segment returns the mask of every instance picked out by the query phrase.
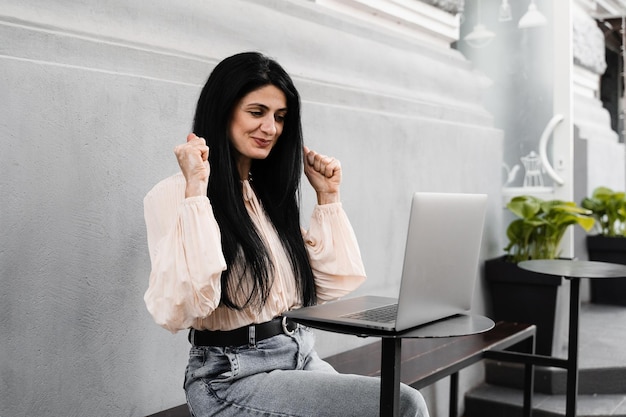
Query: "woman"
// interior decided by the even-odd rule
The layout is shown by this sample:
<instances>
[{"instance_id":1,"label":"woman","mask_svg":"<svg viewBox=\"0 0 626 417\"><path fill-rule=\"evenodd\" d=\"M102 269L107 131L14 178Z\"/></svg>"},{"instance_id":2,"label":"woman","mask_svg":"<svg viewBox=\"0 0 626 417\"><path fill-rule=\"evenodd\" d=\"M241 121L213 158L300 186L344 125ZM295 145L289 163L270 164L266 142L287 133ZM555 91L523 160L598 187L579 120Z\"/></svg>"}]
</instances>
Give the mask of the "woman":
<instances>
[{"instance_id":1,"label":"woman","mask_svg":"<svg viewBox=\"0 0 626 417\"><path fill-rule=\"evenodd\" d=\"M341 163L303 147L299 95L287 73L276 62L258 53L241 53L228 58L216 65L199 97L192 134L175 151L181 172L160 182L147 195L144 202L152 269L145 302L156 322L172 332L190 329L189 339L192 344L184 385L192 416L378 416L379 379L339 374L318 357L313 347L313 333L280 317L284 311L341 297L358 287L366 277L355 236L339 200ZM318 196L308 232L300 229L298 198L301 167ZM428 416L422 396L415 390L403 385L401 392L402 416Z\"/></svg>"}]
</instances>

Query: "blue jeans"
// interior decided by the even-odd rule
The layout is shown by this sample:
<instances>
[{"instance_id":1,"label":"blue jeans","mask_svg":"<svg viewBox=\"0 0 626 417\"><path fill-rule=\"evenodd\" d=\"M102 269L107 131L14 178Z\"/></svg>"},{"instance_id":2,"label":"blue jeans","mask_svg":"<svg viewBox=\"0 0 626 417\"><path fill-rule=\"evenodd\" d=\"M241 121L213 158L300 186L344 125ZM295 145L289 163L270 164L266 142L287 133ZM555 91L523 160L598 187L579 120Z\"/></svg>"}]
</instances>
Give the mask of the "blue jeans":
<instances>
[{"instance_id":1,"label":"blue jeans","mask_svg":"<svg viewBox=\"0 0 626 417\"><path fill-rule=\"evenodd\" d=\"M184 386L190 411L193 417L262 416L305 417L356 417L379 416L380 379L372 377L339 374L327 363L320 359L314 349L314 335L309 329L300 327L292 336L280 335L258 342L256 346L224 347L191 347ZM400 415L414 417L428 417L428 412L422 396L417 390L402 384L400 398Z\"/></svg>"}]
</instances>

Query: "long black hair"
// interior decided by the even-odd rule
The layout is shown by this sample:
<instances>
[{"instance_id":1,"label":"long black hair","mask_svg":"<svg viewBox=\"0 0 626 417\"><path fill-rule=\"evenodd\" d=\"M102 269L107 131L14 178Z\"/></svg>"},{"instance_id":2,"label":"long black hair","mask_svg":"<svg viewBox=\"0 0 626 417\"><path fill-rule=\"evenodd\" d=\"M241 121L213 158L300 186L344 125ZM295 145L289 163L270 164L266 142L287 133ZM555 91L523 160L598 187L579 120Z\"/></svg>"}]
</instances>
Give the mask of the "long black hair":
<instances>
[{"instance_id":1,"label":"long black hair","mask_svg":"<svg viewBox=\"0 0 626 417\"><path fill-rule=\"evenodd\" d=\"M282 134L267 158L262 160L253 160L251 167L251 183L268 217L273 224L289 258L303 306L316 304L316 293L313 275L300 228L299 199L303 144L299 95L290 77L277 62L257 52L245 52L226 58L215 67L201 92L197 105L193 130L195 134L206 139L209 150L210 175L208 193L221 233L222 247L228 268L221 276L222 289L221 302L224 306L239 310L248 307L262 307L267 300L273 281L273 265L267 249L245 208L234 149L230 139L230 129L234 108L245 95L267 85L274 85L286 95L287 109Z\"/></svg>"}]
</instances>

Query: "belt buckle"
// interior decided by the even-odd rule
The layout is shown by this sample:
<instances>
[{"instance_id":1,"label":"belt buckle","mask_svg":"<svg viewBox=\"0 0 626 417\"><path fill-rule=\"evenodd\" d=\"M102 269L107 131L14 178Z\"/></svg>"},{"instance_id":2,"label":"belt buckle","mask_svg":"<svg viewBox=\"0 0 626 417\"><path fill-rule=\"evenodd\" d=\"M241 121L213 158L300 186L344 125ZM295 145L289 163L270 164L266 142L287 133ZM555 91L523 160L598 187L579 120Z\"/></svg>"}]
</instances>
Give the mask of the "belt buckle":
<instances>
[{"instance_id":1,"label":"belt buckle","mask_svg":"<svg viewBox=\"0 0 626 417\"><path fill-rule=\"evenodd\" d=\"M299 326L300 325L296 323L296 326L294 330L289 330L287 327L287 317L283 315L281 325L282 325L282 329L285 335L292 336L295 332L295 331Z\"/></svg>"}]
</instances>

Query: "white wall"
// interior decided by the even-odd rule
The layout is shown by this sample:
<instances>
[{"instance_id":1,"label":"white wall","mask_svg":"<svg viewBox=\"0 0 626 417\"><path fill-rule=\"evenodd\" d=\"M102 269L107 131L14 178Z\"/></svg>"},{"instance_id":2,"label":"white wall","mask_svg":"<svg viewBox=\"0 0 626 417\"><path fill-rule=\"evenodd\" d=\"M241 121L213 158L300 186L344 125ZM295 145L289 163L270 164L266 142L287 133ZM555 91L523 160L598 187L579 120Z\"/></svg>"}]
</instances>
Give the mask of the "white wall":
<instances>
[{"instance_id":1,"label":"white wall","mask_svg":"<svg viewBox=\"0 0 626 417\"><path fill-rule=\"evenodd\" d=\"M142 301L150 270L142 211L142 196L160 179L176 171L172 149L189 132L196 98L211 69L220 59L242 50L259 50L278 59L293 76L303 98L303 116L306 142L315 149L339 157L344 167L343 201L358 236L370 279L359 292L397 290L411 193L415 190L481 192L490 193L491 203L482 258L501 253L500 231L501 138L481 104L481 92L470 65L455 51L428 46L348 20L309 2L293 0L244 1L240 0L170 2L165 0L33 0L26 2L0 0L0 192L4 197L0 214L0 416L142 416L183 403L182 379L188 347L185 333L173 336L153 323ZM319 334L319 351L323 356L363 342L356 338ZM434 417L446 403L444 387L425 390ZM484 311L482 281L476 291L477 312ZM307 190L304 196L304 212L309 214L314 196ZM481 371L463 376L464 387L473 384Z\"/></svg>"}]
</instances>

